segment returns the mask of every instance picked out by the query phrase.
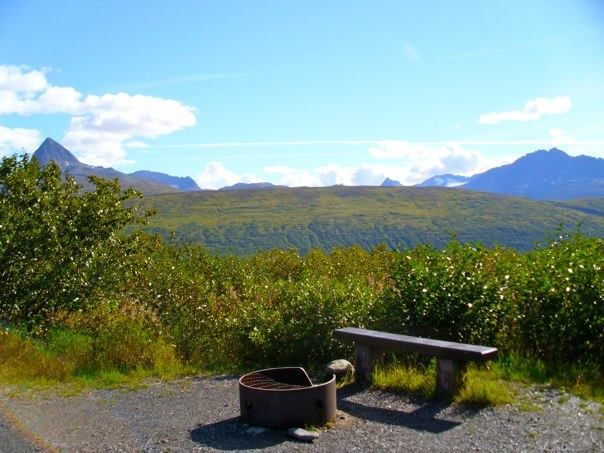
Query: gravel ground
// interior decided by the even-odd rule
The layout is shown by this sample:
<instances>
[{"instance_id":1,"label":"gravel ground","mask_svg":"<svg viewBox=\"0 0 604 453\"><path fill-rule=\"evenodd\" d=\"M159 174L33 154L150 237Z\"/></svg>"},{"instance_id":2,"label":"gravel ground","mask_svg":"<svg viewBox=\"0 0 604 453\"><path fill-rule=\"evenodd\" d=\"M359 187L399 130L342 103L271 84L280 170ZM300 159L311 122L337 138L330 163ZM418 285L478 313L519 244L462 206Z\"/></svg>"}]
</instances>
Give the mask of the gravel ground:
<instances>
[{"instance_id":1,"label":"gravel ground","mask_svg":"<svg viewBox=\"0 0 604 453\"><path fill-rule=\"evenodd\" d=\"M43 451L43 447L37 445L36 440L30 438L15 426L18 422L13 419L8 419L4 414L0 412L0 452L5 453L26 453L39 451Z\"/></svg>"},{"instance_id":2,"label":"gravel ground","mask_svg":"<svg viewBox=\"0 0 604 453\"><path fill-rule=\"evenodd\" d=\"M503 451L547 450L552 451L604 451L604 425L599 405L554 390L531 388L523 389L520 403L496 408L480 408L447 404L442 402L372 390L361 391L351 387L338 391L338 417L333 428L321 430L321 436L312 444L301 443L289 438L282 429L256 433L238 419L239 409L237 380L231 376L210 378L186 378L167 383L159 381L137 391L98 390L72 397L57 396L49 393L16 395L8 389L0 389L0 410L8 424L0 422L0 451L14 451L1 442L15 441L19 451L37 451L41 448L63 451L200 451L265 449L271 451L468 451L472 450ZM33 442L27 450L22 442L23 435ZM13 437L15 426L19 434Z\"/></svg>"}]
</instances>

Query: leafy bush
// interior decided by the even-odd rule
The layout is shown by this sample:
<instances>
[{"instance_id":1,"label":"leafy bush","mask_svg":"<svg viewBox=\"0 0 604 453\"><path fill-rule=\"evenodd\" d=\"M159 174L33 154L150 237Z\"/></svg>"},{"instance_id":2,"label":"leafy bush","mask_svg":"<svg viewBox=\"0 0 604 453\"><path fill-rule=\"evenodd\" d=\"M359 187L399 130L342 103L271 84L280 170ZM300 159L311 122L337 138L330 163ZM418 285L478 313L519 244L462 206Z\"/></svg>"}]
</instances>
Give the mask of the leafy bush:
<instances>
[{"instance_id":1,"label":"leafy bush","mask_svg":"<svg viewBox=\"0 0 604 453\"><path fill-rule=\"evenodd\" d=\"M20 158L13 156L3 158L0 164L0 286L0 318L37 326L48 323L58 309L74 310L83 308L95 291L110 286L119 278L126 259L132 248L133 236L119 235L121 228L138 220L135 207L125 208L121 203L137 195L132 188L122 192L118 183L91 176L94 191L83 193L72 178L62 179L59 168L53 163L41 169L36 160L25 155Z\"/></svg>"},{"instance_id":2,"label":"leafy bush","mask_svg":"<svg viewBox=\"0 0 604 453\"><path fill-rule=\"evenodd\" d=\"M374 293L365 281L352 278L340 281L324 277L310 280L306 279L296 282L278 282L261 292L258 299L254 304L243 302L236 313L239 321L236 326L238 335L234 344L245 364L267 365L271 364L286 365L284 364L312 365L323 364L342 353L345 346L332 340L332 332L336 328L352 325L364 325L368 317L368 313L376 298Z\"/></svg>"},{"instance_id":3,"label":"leafy bush","mask_svg":"<svg viewBox=\"0 0 604 453\"><path fill-rule=\"evenodd\" d=\"M602 274L604 267L604 240L577 235L562 235L550 244L523 255L514 251L497 247L490 249L451 242L442 252L426 245L398 253L393 273L393 285L386 293L380 308L378 323L384 330L447 340L496 346L504 352L512 352L545 360L551 363L572 363L576 361L590 361L601 366L604 362L604 281Z\"/></svg>"},{"instance_id":4,"label":"leafy bush","mask_svg":"<svg viewBox=\"0 0 604 453\"><path fill-rule=\"evenodd\" d=\"M453 241L442 252L426 245L398 253L393 273L393 284L385 296L379 323L385 330L452 341L481 344L497 344L499 336L505 332L507 319L516 297L510 284L511 276L518 265L519 257L513 252L501 248L487 249L466 245Z\"/></svg>"},{"instance_id":5,"label":"leafy bush","mask_svg":"<svg viewBox=\"0 0 604 453\"><path fill-rule=\"evenodd\" d=\"M517 337L519 352L541 358L551 363L566 364L581 360L590 360L604 367L604 240L575 234L571 236L561 235L547 247L540 248L525 257L524 271L517 274L517 290L519 294L517 308L516 321L518 325Z\"/></svg>"}]
</instances>

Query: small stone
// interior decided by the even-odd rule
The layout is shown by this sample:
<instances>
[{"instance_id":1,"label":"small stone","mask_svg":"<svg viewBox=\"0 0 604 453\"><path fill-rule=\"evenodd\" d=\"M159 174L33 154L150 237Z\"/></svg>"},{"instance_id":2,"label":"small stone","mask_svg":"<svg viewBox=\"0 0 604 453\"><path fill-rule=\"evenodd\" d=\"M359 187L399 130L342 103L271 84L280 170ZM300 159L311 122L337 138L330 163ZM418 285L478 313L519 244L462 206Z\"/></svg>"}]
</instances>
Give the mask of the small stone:
<instances>
[{"instance_id":1,"label":"small stone","mask_svg":"<svg viewBox=\"0 0 604 453\"><path fill-rule=\"evenodd\" d=\"M252 426L245 431L245 433L252 435L256 435L264 433L268 431L266 428L260 427L256 427Z\"/></svg>"},{"instance_id":2,"label":"small stone","mask_svg":"<svg viewBox=\"0 0 604 453\"><path fill-rule=\"evenodd\" d=\"M312 442L321 435L317 432L313 432L300 428L290 428L287 430L287 434L294 439L306 442Z\"/></svg>"},{"instance_id":3,"label":"small stone","mask_svg":"<svg viewBox=\"0 0 604 453\"><path fill-rule=\"evenodd\" d=\"M326 374L334 374L338 376L345 374L349 372L354 374L354 368L352 364L348 361L344 359L338 359L332 361L327 365L325 370Z\"/></svg>"}]
</instances>

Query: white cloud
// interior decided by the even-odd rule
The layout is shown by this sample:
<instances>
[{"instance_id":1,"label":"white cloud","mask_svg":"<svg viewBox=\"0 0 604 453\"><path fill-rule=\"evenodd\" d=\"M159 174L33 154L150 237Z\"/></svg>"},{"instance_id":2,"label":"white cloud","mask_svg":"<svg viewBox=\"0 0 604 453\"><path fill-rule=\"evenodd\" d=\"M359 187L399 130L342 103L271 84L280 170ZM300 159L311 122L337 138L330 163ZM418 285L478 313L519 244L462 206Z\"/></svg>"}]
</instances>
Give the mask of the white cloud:
<instances>
[{"instance_id":1,"label":"white cloud","mask_svg":"<svg viewBox=\"0 0 604 453\"><path fill-rule=\"evenodd\" d=\"M359 166L347 166L336 164L332 164L311 169L298 169L286 166L270 166L263 168L264 172L277 175L276 183L293 187L298 186L318 187L322 186L343 185L380 185L383 181L392 172L392 167L384 165L363 164Z\"/></svg>"},{"instance_id":2,"label":"white cloud","mask_svg":"<svg viewBox=\"0 0 604 453\"><path fill-rule=\"evenodd\" d=\"M564 113L570 110L572 105L570 97L566 96L559 96L552 98L540 97L526 102L523 111L493 112L480 115L478 122L481 124L493 125L503 121L517 121L524 122L536 120L545 115L555 115Z\"/></svg>"},{"instance_id":3,"label":"white cloud","mask_svg":"<svg viewBox=\"0 0 604 453\"><path fill-rule=\"evenodd\" d=\"M126 93L95 95L84 95L72 87L50 86L43 71L30 70L26 67L0 66L0 114L16 114L20 115L43 114L65 114L74 115L70 121L70 125L62 142L76 154L84 162L94 165L110 165L126 163L126 143L137 138L153 139L195 125L196 120L193 108L174 100Z\"/></svg>"},{"instance_id":4,"label":"white cloud","mask_svg":"<svg viewBox=\"0 0 604 453\"><path fill-rule=\"evenodd\" d=\"M149 145L143 142L139 141L131 141L124 143L124 145L126 148L137 149L145 149L149 147Z\"/></svg>"},{"instance_id":5,"label":"white cloud","mask_svg":"<svg viewBox=\"0 0 604 453\"><path fill-rule=\"evenodd\" d=\"M339 184L346 185L354 185L371 186L380 185L387 177L391 177L396 168L388 165L364 163L358 166L345 166L334 164L316 168L313 172L317 174L321 186L326 186Z\"/></svg>"},{"instance_id":6,"label":"white cloud","mask_svg":"<svg viewBox=\"0 0 604 453\"><path fill-rule=\"evenodd\" d=\"M576 144L577 140L573 137L566 134L562 129L556 128L551 128L549 132L551 139L551 143L555 146L563 145Z\"/></svg>"},{"instance_id":7,"label":"white cloud","mask_svg":"<svg viewBox=\"0 0 604 453\"><path fill-rule=\"evenodd\" d=\"M41 141L40 132L34 129L12 128L8 128L0 125L0 155L5 154L20 153L22 150L28 153L33 153L39 145Z\"/></svg>"},{"instance_id":8,"label":"white cloud","mask_svg":"<svg viewBox=\"0 0 604 453\"><path fill-rule=\"evenodd\" d=\"M354 170L350 168L336 164L330 164L332 165L323 166L316 169L316 171L320 186L330 186L338 184L351 185L352 178Z\"/></svg>"},{"instance_id":9,"label":"white cloud","mask_svg":"<svg viewBox=\"0 0 604 453\"><path fill-rule=\"evenodd\" d=\"M119 93L115 94L107 94L100 96L88 95L82 103L82 112L87 114L86 120L88 128L96 130L104 130L116 133L122 133L130 135L136 135L153 138L174 132L183 128L193 126L196 122L193 109L177 101L173 100L141 95L130 95L126 93Z\"/></svg>"},{"instance_id":10,"label":"white cloud","mask_svg":"<svg viewBox=\"0 0 604 453\"><path fill-rule=\"evenodd\" d=\"M457 144L445 144L431 145L392 140L378 142L369 149L370 156L378 160L387 160L394 161L387 164L377 163L364 163L357 166L347 166L335 164L308 169L299 169L287 166L267 166L262 171L277 175L277 183L292 186L327 186L339 184L348 185L380 185L387 177L398 180L404 185L412 185L438 174L451 173L465 175L471 175L504 163L509 163L513 158L508 156L496 159L489 159L477 151L468 150Z\"/></svg>"},{"instance_id":11,"label":"white cloud","mask_svg":"<svg viewBox=\"0 0 604 453\"><path fill-rule=\"evenodd\" d=\"M1 65L0 70L0 114L10 114L27 115L39 113L63 113L67 107L74 107L73 98L79 99L81 94L72 88L50 86L46 78L45 71L31 70L25 66L17 66Z\"/></svg>"},{"instance_id":12,"label":"white cloud","mask_svg":"<svg viewBox=\"0 0 604 453\"><path fill-rule=\"evenodd\" d=\"M384 141L369 149L369 154L377 160L397 160L395 166L403 171L401 183L414 183L437 174L450 173L469 175L488 168L493 163L477 151L469 150L456 143L437 145L431 145L401 141Z\"/></svg>"},{"instance_id":13,"label":"white cloud","mask_svg":"<svg viewBox=\"0 0 604 453\"><path fill-rule=\"evenodd\" d=\"M71 119L69 128L62 142L65 147L73 151L81 161L91 165L102 166L110 166L116 164L120 164L133 163L126 159L127 153L122 144L130 138L129 134L117 133L111 131L97 130L93 128L88 128L88 118L84 117L75 117Z\"/></svg>"},{"instance_id":14,"label":"white cloud","mask_svg":"<svg viewBox=\"0 0 604 453\"><path fill-rule=\"evenodd\" d=\"M254 174L245 174L241 176L225 168L221 162L211 161L205 166L203 170L195 179L201 189L217 189L240 182L251 183L260 181Z\"/></svg>"},{"instance_id":15,"label":"white cloud","mask_svg":"<svg viewBox=\"0 0 604 453\"><path fill-rule=\"evenodd\" d=\"M351 181L351 185L367 185L365 186L381 185L387 177L401 181L405 180L403 176L404 169L385 165L375 164L364 164L354 169Z\"/></svg>"},{"instance_id":16,"label":"white cloud","mask_svg":"<svg viewBox=\"0 0 604 453\"><path fill-rule=\"evenodd\" d=\"M405 185L414 185L436 175L449 173L464 175L470 175L511 162L520 156L510 155L489 158L477 151L466 149L457 143L437 144L416 143L391 140L378 142L369 149L369 155L375 159L389 162L367 162L353 166L333 164L306 169L283 165L271 165L263 168L262 172L271 175L267 181L292 187L301 186L316 187L338 185L356 186L361 185L373 186L380 185L387 177L398 181ZM201 188L215 189L239 182L256 182L260 180L254 175L239 175L227 169L219 162L210 162L196 179Z\"/></svg>"},{"instance_id":17,"label":"white cloud","mask_svg":"<svg viewBox=\"0 0 604 453\"><path fill-rule=\"evenodd\" d=\"M84 107L81 102L82 93L71 87L49 86L39 97L36 103L33 103L32 108L32 113L39 113L48 114L63 113L76 114L84 111Z\"/></svg>"},{"instance_id":18,"label":"white cloud","mask_svg":"<svg viewBox=\"0 0 604 453\"><path fill-rule=\"evenodd\" d=\"M427 146L410 142L394 140L390 141L383 141L379 142L374 146L369 149L369 154L374 158L380 160L402 158L412 158L421 154L423 150L428 150Z\"/></svg>"},{"instance_id":19,"label":"white cloud","mask_svg":"<svg viewBox=\"0 0 604 453\"><path fill-rule=\"evenodd\" d=\"M34 70L30 70L25 66L20 66L0 65L0 91L8 91L23 95L26 97L30 96L34 93L42 91L47 88L48 84L45 75L44 71Z\"/></svg>"},{"instance_id":20,"label":"white cloud","mask_svg":"<svg viewBox=\"0 0 604 453\"><path fill-rule=\"evenodd\" d=\"M276 184L291 186L306 186L311 187L322 186L320 176L311 170L296 169L288 166L268 166L262 169L264 172L278 175L279 179L277 180Z\"/></svg>"},{"instance_id":21,"label":"white cloud","mask_svg":"<svg viewBox=\"0 0 604 453\"><path fill-rule=\"evenodd\" d=\"M511 162L514 157L508 156L491 159L476 151L466 149L457 144L435 145L430 145L398 141L382 141L369 149L370 156L378 160L387 160L392 161L387 163L364 163L357 166L349 166L334 164L308 169L299 169L287 166L267 166L262 171L277 175L277 183L292 186L327 186L339 184L348 185L380 185L388 177L399 181L404 185L412 185L423 181L435 175L450 173L464 175L471 175L502 164Z\"/></svg>"},{"instance_id":22,"label":"white cloud","mask_svg":"<svg viewBox=\"0 0 604 453\"><path fill-rule=\"evenodd\" d=\"M16 92L5 90L0 90L0 114L9 114L30 115L36 102Z\"/></svg>"},{"instance_id":23,"label":"white cloud","mask_svg":"<svg viewBox=\"0 0 604 453\"><path fill-rule=\"evenodd\" d=\"M83 115L73 117L64 139L65 146L77 152L83 161L95 165L108 165L125 162L126 152L123 143L137 137L154 138L195 125L196 121L193 109L177 101L147 96L119 93L100 96L89 95L81 102Z\"/></svg>"}]
</instances>

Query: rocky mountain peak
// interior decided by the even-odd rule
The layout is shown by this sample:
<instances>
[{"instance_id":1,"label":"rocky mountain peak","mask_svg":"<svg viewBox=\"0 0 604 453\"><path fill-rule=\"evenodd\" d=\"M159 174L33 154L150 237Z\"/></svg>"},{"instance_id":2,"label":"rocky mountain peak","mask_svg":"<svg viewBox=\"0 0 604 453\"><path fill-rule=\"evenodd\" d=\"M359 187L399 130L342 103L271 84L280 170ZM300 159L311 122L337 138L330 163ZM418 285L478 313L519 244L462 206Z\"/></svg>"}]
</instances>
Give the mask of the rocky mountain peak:
<instances>
[{"instance_id":1,"label":"rocky mountain peak","mask_svg":"<svg viewBox=\"0 0 604 453\"><path fill-rule=\"evenodd\" d=\"M83 165L72 153L59 143L48 137L46 138L33 155L43 167L53 160L61 169L66 169L78 167Z\"/></svg>"}]
</instances>

